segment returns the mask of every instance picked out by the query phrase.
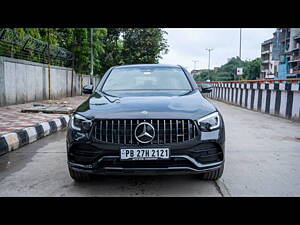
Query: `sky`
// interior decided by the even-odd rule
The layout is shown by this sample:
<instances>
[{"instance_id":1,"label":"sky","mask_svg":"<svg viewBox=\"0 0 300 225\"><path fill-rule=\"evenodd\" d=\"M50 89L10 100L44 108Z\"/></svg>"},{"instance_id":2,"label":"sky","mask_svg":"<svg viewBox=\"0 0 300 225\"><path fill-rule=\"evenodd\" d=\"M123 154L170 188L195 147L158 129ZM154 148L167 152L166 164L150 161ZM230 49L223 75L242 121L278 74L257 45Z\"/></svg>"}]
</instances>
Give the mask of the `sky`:
<instances>
[{"instance_id":1,"label":"sky","mask_svg":"<svg viewBox=\"0 0 300 225\"><path fill-rule=\"evenodd\" d=\"M227 62L229 58L238 56L239 52L240 28L166 28L162 29L169 33L164 37L168 40L169 52L160 58L160 63L167 64L178 64L184 66L190 71L194 69L194 64L193 60L199 60L196 64L196 69L208 69L208 51L205 49L212 48L210 62L210 68L219 67ZM260 57L261 47L261 43L266 40L272 38L276 28L242 28L242 41L241 56L242 60L251 60Z\"/></svg>"}]
</instances>

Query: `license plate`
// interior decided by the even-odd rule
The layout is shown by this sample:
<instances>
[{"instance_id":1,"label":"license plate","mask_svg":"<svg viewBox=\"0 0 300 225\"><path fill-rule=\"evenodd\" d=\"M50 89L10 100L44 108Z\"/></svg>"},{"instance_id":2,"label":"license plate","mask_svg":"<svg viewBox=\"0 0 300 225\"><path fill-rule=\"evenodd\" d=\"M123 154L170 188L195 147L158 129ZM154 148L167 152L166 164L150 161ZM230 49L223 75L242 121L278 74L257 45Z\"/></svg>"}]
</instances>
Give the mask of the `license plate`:
<instances>
[{"instance_id":1,"label":"license plate","mask_svg":"<svg viewBox=\"0 0 300 225\"><path fill-rule=\"evenodd\" d=\"M169 159L169 148L154 148L152 149L121 149L121 160L152 160L165 159Z\"/></svg>"}]
</instances>

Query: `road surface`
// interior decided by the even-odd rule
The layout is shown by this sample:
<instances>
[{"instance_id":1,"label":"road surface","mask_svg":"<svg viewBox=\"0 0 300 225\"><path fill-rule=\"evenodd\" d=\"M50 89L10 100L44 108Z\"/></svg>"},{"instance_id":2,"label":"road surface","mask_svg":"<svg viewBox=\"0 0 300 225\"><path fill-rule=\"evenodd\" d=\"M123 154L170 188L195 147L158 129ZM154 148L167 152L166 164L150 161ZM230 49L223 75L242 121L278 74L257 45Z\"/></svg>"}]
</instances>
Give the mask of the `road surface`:
<instances>
[{"instance_id":1,"label":"road surface","mask_svg":"<svg viewBox=\"0 0 300 225\"><path fill-rule=\"evenodd\" d=\"M222 178L216 182L210 181L202 181L192 175L184 176L102 176L88 183L76 183L70 178L67 170L65 141L66 131L61 131L0 157L0 196L300 196L300 123L245 109L220 102L212 101L219 109L223 115L226 127L226 155L225 170Z\"/></svg>"}]
</instances>

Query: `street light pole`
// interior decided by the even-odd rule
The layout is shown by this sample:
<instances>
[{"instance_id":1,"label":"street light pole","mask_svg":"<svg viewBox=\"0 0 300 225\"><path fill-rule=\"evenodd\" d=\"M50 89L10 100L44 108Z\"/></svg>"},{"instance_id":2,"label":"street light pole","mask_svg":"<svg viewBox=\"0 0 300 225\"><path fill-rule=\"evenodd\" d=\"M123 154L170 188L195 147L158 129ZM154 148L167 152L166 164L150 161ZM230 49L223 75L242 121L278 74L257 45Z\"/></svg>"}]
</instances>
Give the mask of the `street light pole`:
<instances>
[{"instance_id":1,"label":"street light pole","mask_svg":"<svg viewBox=\"0 0 300 225\"><path fill-rule=\"evenodd\" d=\"M90 41L91 47L90 45L91 51L91 69L90 84L92 84L93 70L93 28L91 28L90 31Z\"/></svg>"},{"instance_id":2,"label":"street light pole","mask_svg":"<svg viewBox=\"0 0 300 225\"><path fill-rule=\"evenodd\" d=\"M242 28L240 28L240 40L239 53L239 57L241 60L241 47L242 33Z\"/></svg>"},{"instance_id":3,"label":"street light pole","mask_svg":"<svg viewBox=\"0 0 300 225\"><path fill-rule=\"evenodd\" d=\"M207 49L206 49L209 53L208 67L208 73L210 69L210 52L214 49L209 48ZM211 75L209 75L210 81L211 79Z\"/></svg>"},{"instance_id":4,"label":"street light pole","mask_svg":"<svg viewBox=\"0 0 300 225\"><path fill-rule=\"evenodd\" d=\"M208 48L210 49L206 49L209 53L208 67L208 70L210 70L210 52L214 49Z\"/></svg>"},{"instance_id":5,"label":"street light pole","mask_svg":"<svg viewBox=\"0 0 300 225\"><path fill-rule=\"evenodd\" d=\"M192 60L194 63L194 70L196 70L196 63L200 61L198 60Z\"/></svg>"},{"instance_id":6,"label":"street light pole","mask_svg":"<svg viewBox=\"0 0 300 225\"><path fill-rule=\"evenodd\" d=\"M51 60L50 51L50 28L48 28L47 31L47 43L48 41L47 45L48 59L48 91L49 101L51 98L51 75L50 71L51 73L50 68L51 61L50 58Z\"/></svg>"}]
</instances>

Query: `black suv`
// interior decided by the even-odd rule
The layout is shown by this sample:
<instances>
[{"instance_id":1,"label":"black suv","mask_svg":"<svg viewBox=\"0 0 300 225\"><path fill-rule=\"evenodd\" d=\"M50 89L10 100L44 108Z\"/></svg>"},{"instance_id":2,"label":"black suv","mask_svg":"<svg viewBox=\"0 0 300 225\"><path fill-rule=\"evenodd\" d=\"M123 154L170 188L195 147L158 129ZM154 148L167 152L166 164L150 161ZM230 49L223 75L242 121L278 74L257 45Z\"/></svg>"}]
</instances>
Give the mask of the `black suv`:
<instances>
[{"instance_id":1,"label":"black suv","mask_svg":"<svg viewBox=\"0 0 300 225\"><path fill-rule=\"evenodd\" d=\"M212 91L209 87L199 88L190 73L184 68L180 66L156 64L140 64L136 65L127 65L112 67L107 71L100 82L95 88L91 85L83 86L83 92L92 95L78 107L69 121L67 135L67 146L68 164L70 175L75 181L84 181L89 180L92 174L169 174L192 173L197 175L206 180L216 180L222 176L224 165L224 150L225 134L224 123L221 115L218 111L201 93Z\"/></svg>"}]
</instances>

